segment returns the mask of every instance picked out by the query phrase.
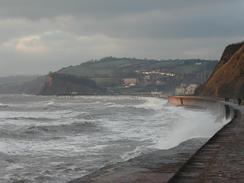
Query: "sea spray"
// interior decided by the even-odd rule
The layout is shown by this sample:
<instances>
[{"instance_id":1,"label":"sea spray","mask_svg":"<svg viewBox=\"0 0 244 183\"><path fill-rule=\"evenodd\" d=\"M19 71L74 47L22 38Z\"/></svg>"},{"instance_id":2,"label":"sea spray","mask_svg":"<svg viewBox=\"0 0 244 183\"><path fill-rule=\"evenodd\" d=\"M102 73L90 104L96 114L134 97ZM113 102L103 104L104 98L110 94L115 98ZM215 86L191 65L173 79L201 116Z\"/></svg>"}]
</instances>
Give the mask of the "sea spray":
<instances>
[{"instance_id":1,"label":"sea spray","mask_svg":"<svg viewBox=\"0 0 244 183\"><path fill-rule=\"evenodd\" d=\"M51 97L24 95L6 95L0 97L0 103L8 107L0 108L0 155L0 182L8 182L14 180L28 180L32 182L64 182L90 173L106 165L115 163L119 161L124 161L144 153L150 152L156 149L167 149L175 146L188 139L199 137L209 138L212 134L224 125L224 121L216 121L216 116L207 111L188 109L168 105L166 100L158 98L127 96L99 96Z\"/></svg>"}]
</instances>

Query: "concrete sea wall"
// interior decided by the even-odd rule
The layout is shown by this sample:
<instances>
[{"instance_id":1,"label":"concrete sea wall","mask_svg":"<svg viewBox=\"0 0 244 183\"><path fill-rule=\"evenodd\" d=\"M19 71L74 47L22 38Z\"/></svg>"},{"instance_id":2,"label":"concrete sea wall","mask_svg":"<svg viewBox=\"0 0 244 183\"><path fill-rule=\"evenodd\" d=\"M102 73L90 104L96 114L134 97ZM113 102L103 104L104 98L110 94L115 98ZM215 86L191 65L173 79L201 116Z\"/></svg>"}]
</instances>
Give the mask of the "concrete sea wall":
<instances>
[{"instance_id":1,"label":"concrete sea wall","mask_svg":"<svg viewBox=\"0 0 244 183\"><path fill-rule=\"evenodd\" d=\"M180 183L184 182L199 183L207 183L211 182L218 183L228 183L233 182L238 183L242 183L244 179L244 158L243 154L244 144L244 107L241 102L236 99L229 99L224 101L219 100L215 101L224 107L225 115L230 117L231 121L227 124L220 130L192 156L168 182L171 183ZM175 105L181 105L180 101L182 100L187 103L187 98L182 97L170 97L169 102Z\"/></svg>"},{"instance_id":2,"label":"concrete sea wall","mask_svg":"<svg viewBox=\"0 0 244 183\"><path fill-rule=\"evenodd\" d=\"M172 96L168 98L168 103L175 106L194 107L205 109L215 114L220 118L225 118L230 121L233 119L235 111L233 107L224 101L224 99L208 98L204 97L190 96Z\"/></svg>"}]
</instances>

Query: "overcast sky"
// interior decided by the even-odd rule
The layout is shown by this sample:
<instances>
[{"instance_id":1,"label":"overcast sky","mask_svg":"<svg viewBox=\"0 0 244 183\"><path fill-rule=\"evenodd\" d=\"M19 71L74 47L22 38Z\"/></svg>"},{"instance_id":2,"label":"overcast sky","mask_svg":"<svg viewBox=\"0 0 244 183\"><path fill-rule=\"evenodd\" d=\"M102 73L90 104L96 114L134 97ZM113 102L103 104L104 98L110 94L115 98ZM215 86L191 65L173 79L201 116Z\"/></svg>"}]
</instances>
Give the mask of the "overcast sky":
<instances>
[{"instance_id":1,"label":"overcast sky","mask_svg":"<svg viewBox=\"0 0 244 183\"><path fill-rule=\"evenodd\" d=\"M227 44L244 40L244 0L0 0L0 76L13 75L44 74L61 68L66 66L79 64L90 59L98 59L106 56L148 58L163 59L188 58L219 59L224 48Z\"/></svg>"}]
</instances>

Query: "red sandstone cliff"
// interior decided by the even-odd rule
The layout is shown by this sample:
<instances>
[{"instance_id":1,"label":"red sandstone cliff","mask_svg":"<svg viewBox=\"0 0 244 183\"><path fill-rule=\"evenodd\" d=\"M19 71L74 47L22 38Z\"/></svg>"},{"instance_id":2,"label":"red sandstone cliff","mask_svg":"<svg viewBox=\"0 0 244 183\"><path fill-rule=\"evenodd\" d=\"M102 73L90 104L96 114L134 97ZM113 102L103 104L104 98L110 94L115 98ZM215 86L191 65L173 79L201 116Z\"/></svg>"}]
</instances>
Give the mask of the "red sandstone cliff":
<instances>
[{"instance_id":1,"label":"red sandstone cliff","mask_svg":"<svg viewBox=\"0 0 244 183\"><path fill-rule=\"evenodd\" d=\"M206 83L201 87L197 90L196 94L200 95L209 96L219 97L238 98L244 98L244 42L241 43L233 44L226 47L224 52L219 63L216 67L214 71Z\"/></svg>"},{"instance_id":2,"label":"red sandstone cliff","mask_svg":"<svg viewBox=\"0 0 244 183\"><path fill-rule=\"evenodd\" d=\"M106 91L102 88L97 86L95 82L89 79L71 75L56 73L50 73L43 88L40 93L40 94L45 95L69 95L73 94L80 95L88 95L86 94L93 95L98 94L102 94Z\"/></svg>"}]
</instances>

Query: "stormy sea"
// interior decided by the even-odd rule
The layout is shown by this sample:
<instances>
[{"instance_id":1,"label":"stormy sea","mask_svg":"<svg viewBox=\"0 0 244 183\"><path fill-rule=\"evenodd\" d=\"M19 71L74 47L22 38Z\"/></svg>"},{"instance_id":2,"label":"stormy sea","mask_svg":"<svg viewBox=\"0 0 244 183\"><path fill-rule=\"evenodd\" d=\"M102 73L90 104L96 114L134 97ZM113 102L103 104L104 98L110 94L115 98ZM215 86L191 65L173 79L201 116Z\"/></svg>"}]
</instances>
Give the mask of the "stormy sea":
<instances>
[{"instance_id":1,"label":"stormy sea","mask_svg":"<svg viewBox=\"0 0 244 183\"><path fill-rule=\"evenodd\" d=\"M60 97L46 96L16 95L0 95L0 183L23 181L21 182L50 183L63 183L68 181L91 173L107 165L125 161L145 153L160 149L168 149L176 146L189 139L202 137L208 138L224 125L225 121L216 120L216 116L208 111L186 108L170 106L165 99L159 98L128 96L78 96L72 97L58 96Z\"/></svg>"}]
</instances>

